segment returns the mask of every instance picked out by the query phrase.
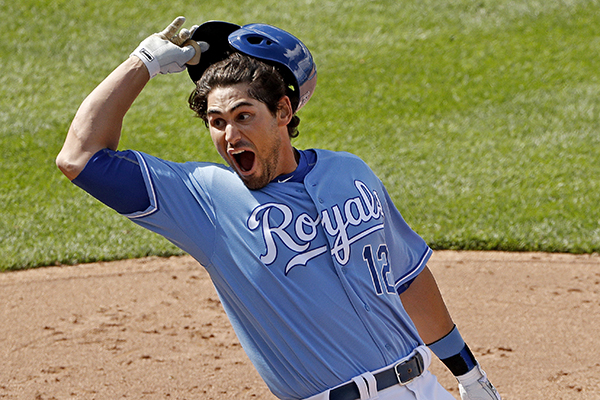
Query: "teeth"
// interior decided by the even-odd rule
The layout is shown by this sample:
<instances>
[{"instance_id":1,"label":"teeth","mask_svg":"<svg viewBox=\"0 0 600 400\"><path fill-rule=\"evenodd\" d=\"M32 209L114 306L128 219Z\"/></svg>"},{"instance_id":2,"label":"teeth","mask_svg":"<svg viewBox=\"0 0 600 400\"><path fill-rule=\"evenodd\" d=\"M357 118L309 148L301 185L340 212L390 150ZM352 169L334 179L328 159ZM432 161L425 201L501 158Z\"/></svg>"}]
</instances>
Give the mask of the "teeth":
<instances>
[{"instance_id":1,"label":"teeth","mask_svg":"<svg viewBox=\"0 0 600 400\"><path fill-rule=\"evenodd\" d=\"M232 153L233 155L237 155L242 153L246 151L244 150L236 150L238 151L233 151Z\"/></svg>"}]
</instances>

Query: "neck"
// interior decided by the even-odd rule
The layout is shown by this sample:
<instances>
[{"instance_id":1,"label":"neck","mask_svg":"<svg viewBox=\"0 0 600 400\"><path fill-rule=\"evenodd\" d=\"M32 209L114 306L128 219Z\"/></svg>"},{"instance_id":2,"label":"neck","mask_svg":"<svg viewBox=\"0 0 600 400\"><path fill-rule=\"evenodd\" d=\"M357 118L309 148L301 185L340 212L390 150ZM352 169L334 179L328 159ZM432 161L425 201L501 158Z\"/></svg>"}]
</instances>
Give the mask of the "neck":
<instances>
[{"instance_id":1,"label":"neck","mask_svg":"<svg viewBox=\"0 0 600 400\"><path fill-rule=\"evenodd\" d=\"M281 173L280 175L292 173L294 171L295 171L298 165L300 156L298 152L291 144L285 148L282 152L282 158L281 156L282 163Z\"/></svg>"}]
</instances>

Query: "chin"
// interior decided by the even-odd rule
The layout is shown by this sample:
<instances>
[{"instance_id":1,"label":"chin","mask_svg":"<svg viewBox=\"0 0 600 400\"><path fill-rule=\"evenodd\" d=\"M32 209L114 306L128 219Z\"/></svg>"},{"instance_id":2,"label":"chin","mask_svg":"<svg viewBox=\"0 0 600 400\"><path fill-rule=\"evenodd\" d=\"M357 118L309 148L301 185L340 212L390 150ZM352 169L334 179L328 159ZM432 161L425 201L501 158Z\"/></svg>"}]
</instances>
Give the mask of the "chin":
<instances>
[{"instance_id":1,"label":"chin","mask_svg":"<svg viewBox=\"0 0 600 400\"><path fill-rule=\"evenodd\" d=\"M248 189L252 190L256 190L261 189L268 185L270 183L271 179L269 179L269 177L263 175L258 177L252 176L251 177L245 176L240 176L241 179L244 184Z\"/></svg>"},{"instance_id":2,"label":"chin","mask_svg":"<svg viewBox=\"0 0 600 400\"><path fill-rule=\"evenodd\" d=\"M265 182L253 180L242 180L244 184L248 189L252 190L256 190L261 189L268 185L269 182L263 183Z\"/></svg>"}]
</instances>

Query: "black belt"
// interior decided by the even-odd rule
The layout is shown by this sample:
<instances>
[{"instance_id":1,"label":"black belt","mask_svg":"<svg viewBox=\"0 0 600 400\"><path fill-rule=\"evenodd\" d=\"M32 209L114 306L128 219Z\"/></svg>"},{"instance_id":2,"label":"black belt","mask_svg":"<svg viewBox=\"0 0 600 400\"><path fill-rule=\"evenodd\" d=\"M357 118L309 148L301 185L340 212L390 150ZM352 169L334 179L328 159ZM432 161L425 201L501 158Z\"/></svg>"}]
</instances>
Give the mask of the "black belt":
<instances>
[{"instance_id":1,"label":"black belt","mask_svg":"<svg viewBox=\"0 0 600 400\"><path fill-rule=\"evenodd\" d=\"M421 375L424 370L424 364L422 355L417 351L414 356L407 360L397 364L385 370L374 375L377 382L377 390L381 391L389 387L397 384L404 385L410 382ZM360 393L357 385L353 381L330 391L329 400L353 400L360 399Z\"/></svg>"}]
</instances>

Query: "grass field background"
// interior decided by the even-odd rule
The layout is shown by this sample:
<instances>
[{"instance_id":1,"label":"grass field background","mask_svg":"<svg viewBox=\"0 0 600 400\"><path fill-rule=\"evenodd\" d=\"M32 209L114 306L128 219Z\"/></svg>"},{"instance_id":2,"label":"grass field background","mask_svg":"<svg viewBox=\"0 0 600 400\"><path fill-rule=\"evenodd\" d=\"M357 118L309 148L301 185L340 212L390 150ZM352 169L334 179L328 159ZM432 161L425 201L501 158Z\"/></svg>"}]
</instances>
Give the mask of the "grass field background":
<instances>
[{"instance_id":1,"label":"grass field background","mask_svg":"<svg viewBox=\"0 0 600 400\"><path fill-rule=\"evenodd\" d=\"M69 183L53 164L72 118L83 98L149 34L162 29L178 15L187 16L187 26L209 20L224 20L240 24L263 22L280 26L301 38L311 49L318 66L319 79L315 96L301 112L301 134L294 144L300 148L318 147L353 152L367 161L383 180L406 220L435 249L477 249L590 253L600 251L600 158L599 119L600 15L598 1L564 1L321 0L255 0L226 2L211 0L201 2L124 0L0 1L4 37L0 44L0 144L2 149L0 191L0 270L154 255L182 254L165 240L132 224ZM186 73L153 79L126 117L121 148L133 148L175 161L196 160L220 161L204 127L185 106L192 84Z\"/></svg>"}]
</instances>

